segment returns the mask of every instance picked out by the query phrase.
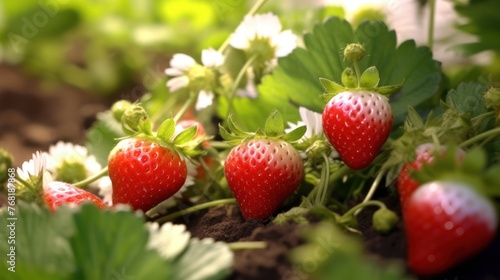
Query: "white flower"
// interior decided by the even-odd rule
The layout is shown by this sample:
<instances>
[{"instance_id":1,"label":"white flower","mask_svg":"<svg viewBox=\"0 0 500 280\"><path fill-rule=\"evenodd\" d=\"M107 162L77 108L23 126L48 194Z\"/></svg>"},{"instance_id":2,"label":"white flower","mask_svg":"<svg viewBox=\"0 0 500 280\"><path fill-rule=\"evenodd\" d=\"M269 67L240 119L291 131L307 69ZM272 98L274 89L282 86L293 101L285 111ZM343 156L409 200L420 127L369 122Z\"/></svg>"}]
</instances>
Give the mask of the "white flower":
<instances>
[{"instance_id":1,"label":"white flower","mask_svg":"<svg viewBox=\"0 0 500 280\"><path fill-rule=\"evenodd\" d=\"M201 92L200 90L195 106L195 110L199 110L198 111L209 106L213 104L214 95L213 92L209 91L202 90Z\"/></svg>"},{"instance_id":2,"label":"white flower","mask_svg":"<svg viewBox=\"0 0 500 280\"><path fill-rule=\"evenodd\" d=\"M314 138L319 138L323 136L322 115L313 111L309 110L304 107L299 107L299 113L301 117L301 121L296 124L288 122L289 128L284 131L289 132L301 126L306 126L306 132L300 140L301 141Z\"/></svg>"},{"instance_id":3,"label":"white flower","mask_svg":"<svg viewBox=\"0 0 500 280\"><path fill-rule=\"evenodd\" d=\"M233 48L241 49L253 55L258 55L262 58L268 61L271 61L277 57L282 57L287 55L293 51L297 45L297 37L289 30L282 31L282 26L277 16L271 13L267 13L251 16L246 16L242 22L231 36L229 43Z\"/></svg>"},{"instance_id":4,"label":"white flower","mask_svg":"<svg viewBox=\"0 0 500 280\"><path fill-rule=\"evenodd\" d=\"M60 141L54 145L50 146L47 154L47 169L56 180L70 183L74 183L95 175L101 171L101 166L96 160L95 156L89 154L86 147L65 142Z\"/></svg>"},{"instance_id":5,"label":"white flower","mask_svg":"<svg viewBox=\"0 0 500 280\"><path fill-rule=\"evenodd\" d=\"M112 195L113 191L112 186L112 182L109 176L104 176L97 181L98 192L102 199L108 206L112 206L113 205L112 200Z\"/></svg>"},{"instance_id":6,"label":"white flower","mask_svg":"<svg viewBox=\"0 0 500 280\"><path fill-rule=\"evenodd\" d=\"M202 65L198 64L192 57L185 54L175 54L169 63L171 67L166 69L165 72L168 76L172 76L174 78L169 79L166 85L172 93L183 88L190 87L190 89L199 92L197 101L195 107L196 110L200 110L209 106L212 105L214 96L213 89L215 83L214 78L215 76L213 70L223 65L224 61L224 56L216 50L211 48L202 51Z\"/></svg>"},{"instance_id":7,"label":"white flower","mask_svg":"<svg viewBox=\"0 0 500 280\"><path fill-rule=\"evenodd\" d=\"M163 259L169 260L173 259L185 250L189 243L191 235L186 229L185 225L175 225L169 222L164 224L160 227L157 223L146 223L145 225L149 232L149 238L147 246L148 248L156 250Z\"/></svg>"},{"instance_id":8,"label":"white flower","mask_svg":"<svg viewBox=\"0 0 500 280\"><path fill-rule=\"evenodd\" d=\"M173 58L171 59L170 64L171 68L167 68L165 71L166 75L173 76L176 78L170 79L167 83L167 87L169 87L170 91L174 92L184 87L187 87L189 83L189 79L188 74L189 69L196 65L196 61L191 57L185 54L174 54Z\"/></svg>"},{"instance_id":9,"label":"white flower","mask_svg":"<svg viewBox=\"0 0 500 280\"><path fill-rule=\"evenodd\" d=\"M42 187L46 185L53 180L51 174L46 170L46 166L47 160L45 153L38 151L32 155L32 159L22 164L21 168L17 167L17 176L25 182L29 184L34 188ZM24 189L24 184L19 182L19 187ZM23 192L20 189L19 192Z\"/></svg>"},{"instance_id":10,"label":"white flower","mask_svg":"<svg viewBox=\"0 0 500 280\"><path fill-rule=\"evenodd\" d=\"M46 169L46 156L43 152L38 151L32 155L32 159L28 161L23 163L21 168L17 167L17 173L20 178L26 181L30 181L32 179L30 178L35 178L43 175L43 174Z\"/></svg>"}]
</instances>

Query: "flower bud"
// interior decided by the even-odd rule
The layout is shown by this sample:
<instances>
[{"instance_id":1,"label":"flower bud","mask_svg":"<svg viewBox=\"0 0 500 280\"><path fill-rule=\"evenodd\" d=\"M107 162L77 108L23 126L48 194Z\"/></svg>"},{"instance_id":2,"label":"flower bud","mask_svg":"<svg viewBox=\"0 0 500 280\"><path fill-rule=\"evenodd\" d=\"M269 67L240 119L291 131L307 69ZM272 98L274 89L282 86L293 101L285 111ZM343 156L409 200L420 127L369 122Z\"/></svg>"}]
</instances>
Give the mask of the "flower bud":
<instances>
[{"instance_id":1,"label":"flower bud","mask_svg":"<svg viewBox=\"0 0 500 280\"><path fill-rule=\"evenodd\" d=\"M134 131L138 132L140 131L147 134L151 134L152 125L148 115L144 108L138 105L132 105L123 113L123 121L128 127Z\"/></svg>"},{"instance_id":2,"label":"flower bud","mask_svg":"<svg viewBox=\"0 0 500 280\"><path fill-rule=\"evenodd\" d=\"M112 105L111 109L114 119L118 121L119 122L121 122L122 117L126 110L132 105L129 101L125 100L119 100Z\"/></svg>"},{"instance_id":3,"label":"flower bud","mask_svg":"<svg viewBox=\"0 0 500 280\"><path fill-rule=\"evenodd\" d=\"M372 218L373 228L377 231L384 234L388 233L394 229L397 224L399 219L397 215L392 211L386 208L380 208L373 214Z\"/></svg>"},{"instance_id":4,"label":"flower bud","mask_svg":"<svg viewBox=\"0 0 500 280\"><path fill-rule=\"evenodd\" d=\"M348 44L344 50L344 57L347 61L352 62L359 61L364 57L365 53L366 52L364 47L360 44L355 43L353 44Z\"/></svg>"}]
</instances>

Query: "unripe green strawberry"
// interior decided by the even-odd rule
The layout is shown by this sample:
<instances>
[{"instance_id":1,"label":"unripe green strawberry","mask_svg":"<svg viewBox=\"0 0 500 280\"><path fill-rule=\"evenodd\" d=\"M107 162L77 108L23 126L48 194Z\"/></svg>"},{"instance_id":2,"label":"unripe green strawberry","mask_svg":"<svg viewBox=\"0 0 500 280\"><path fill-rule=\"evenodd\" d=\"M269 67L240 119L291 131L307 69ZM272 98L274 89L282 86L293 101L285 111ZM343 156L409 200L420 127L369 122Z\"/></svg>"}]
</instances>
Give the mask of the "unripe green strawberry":
<instances>
[{"instance_id":1,"label":"unripe green strawberry","mask_svg":"<svg viewBox=\"0 0 500 280\"><path fill-rule=\"evenodd\" d=\"M300 156L297 150L285 141L272 139L254 139L240 144L231 150L225 162L225 174L228 184L241 208L244 218L265 219L272 215L285 200L289 196L297 189L300 184L304 174L303 164Z\"/></svg>"},{"instance_id":2,"label":"unripe green strawberry","mask_svg":"<svg viewBox=\"0 0 500 280\"><path fill-rule=\"evenodd\" d=\"M184 159L180 156L178 152L171 148L160 146L159 144L146 139L136 138L129 138L119 142L110 154L108 161L109 174L113 187L113 204L129 204L133 209L138 210L147 211L166 199L174 195L183 185L187 177L187 168Z\"/></svg>"},{"instance_id":3,"label":"unripe green strawberry","mask_svg":"<svg viewBox=\"0 0 500 280\"><path fill-rule=\"evenodd\" d=\"M349 90L340 93L331 98L324 109L323 116L323 128L326 136L347 166L353 169L361 169L366 167L372 162L387 139L391 131L393 123L393 118L392 109L387 97L374 92L363 90Z\"/></svg>"},{"instance_id":4,"label":"unripe green strawberry","mask_svg":"<svg viewBox=\"0 0 500 280\"><path fill-rule=\"evenodd\" d=\"M43 198L49 208L53 212L62 205L79 205L86 202L90 202L102 209L107 207L105 203L98 197L91 193L85 190L79 188L67 183L57 181L53 181L46 184L43 188Z\"/></svg>"}]
</instances>

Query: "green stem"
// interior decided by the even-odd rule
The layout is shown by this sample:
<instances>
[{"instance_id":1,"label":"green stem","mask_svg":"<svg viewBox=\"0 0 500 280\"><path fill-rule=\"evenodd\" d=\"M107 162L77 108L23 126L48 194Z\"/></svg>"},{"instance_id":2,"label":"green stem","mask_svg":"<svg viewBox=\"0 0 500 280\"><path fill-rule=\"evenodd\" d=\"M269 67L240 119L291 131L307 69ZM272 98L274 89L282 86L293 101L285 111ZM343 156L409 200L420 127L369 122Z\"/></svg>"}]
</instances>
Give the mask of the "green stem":
<instances>
[{"instance_id":1,"label":"green stem","mask_svg":"<svg viewBox=\"0 0 500 280\"><path fill-rule=\"evenodd\" d=\"M198 97L199 93L197 93L191 92L190 96L186 101L181 108L174 117L174 121L177 122L180 120L187 111L196 101Z\"/></svg>"},{"instance_id":2,"label":"green stem","mask_svg":"<svg viewBox=\"0 0 500 280\"><path fill-rule=\"evenodd\" d=\"M251 249L264 249L267 247L267 243L263 241L249 241L247 242L237 242L229 243L227 244L232 251L238 250Z\"/></svg>"},{"instance_id":3,"label":"green stem","mask_svg":"<svg viewBox=\"0 0 500 280\"><path fill-rule=\"evenodd\" d=\"M321 185L320 192L320 204L318 204L324 206L326 199L329 179L330 167L329 160L325 153L322 153L322 157L324 161L323 164L321 176L320 187Z\"/></svg>"},{"instance_id":4,"label":"green stem","mask_svg":"<svg viewBox=\"0 0 500 280\"><path fill-rule=\"evenodd\" d=\"M257 13L260 8L268 1L266 0L258 0L251 8L245 16L245 17L250 16L252 16ZM229 36L222 44L219 48L219 50L217 50L221 53L224 53L229 45L229 43L231 36Z\"/></svg>"},{"instance_id":5,"label":"green stem","mask_svg":"<svg viewBox=\"0 0 500 280\"><path fill-rule=\"evenodd\" d=\"M351 217L351 216L359 213L358 209L359 210L360 210L365 207L370 206L377 206L381 209L385 209L387 208L384 203L381 202L376 200L369 200L371 201L366 201L359 204L355 206L349 210L340 217L341 220L346 220Z\"/></svg>"},{"instance_id":6,"label":"green stem","mask_svg":"<svg viewBox=\"0 0 500 280\"><path fill-rule=\"evenodd\" d=\"M359 64L359 61L355 61L351 62L353 63L354 70L357 78L357 87L359 88L360 86L361 72Z\"/></svg>"},{"instance_id":7,"label":"green stem","mask_svg":"<svg viewBox=\"0 0 500 280\"><path fill-rule=\"evenodd\" d=\"M371 186L369 191L363 201L363 203L364 203L370 200L373 196L385 173L385 170L381 170L377 175Z\"/></svg>"},{"instance_id":8,"label":"green stem","mask_svg":"<svg viewBox=\"0 0 500 280\"><path fill-rule=\"evenodd\" d=\"M480 141L484 139L487 139L493 136L497 136L497 134L500 134L500 127L494 129L492 129L477 135L461 143L461 144L458 146L462 148L470 145Z\"/></svg>"},{"instance_id":9,"label":"green stem","mask_svg":"<svg viewBox=\"0 0 500 280\"><path fill-rule=\"evenodd\" d=\"M351 170L347 165L344 165L339 169L331 176L330 176L329 180L329 184L339 179L344 176Z\"/></svg>"},{"instance_id":10,"label":"green stem","mask_svg":"<svg viewBox=\"0 0 500 280\"><path fill-rule=\"evenodd\" d=\"M226 199L216 200L201 204L197 205L191 207L162 217L155 221L161 224L167 222L183 215L195 212L212 207L222 205L231 204L235 204L236 202L237 201L233 198L229 198L231 199Z\"/></svg>"},{"instance_id":11,"label":"green stem","mask_svg":"<svg viewBox=\"0 0 500 280\"><path fill-rule=\"evenodd\" d=\"M429 0L429 6L430 10L429 13L428 42L428 46L431 50L433 49L434 39L434 31L435 19L436 5L436 1L434 0Z\"/></svg>"},{"instance_id":12,"label":"green stem","mask_svg":"<svg viewBox=\"0 0 500 280\"><path fill-rule=\"evenodd\" d=\"M247 70L252 64L256 59L257 57L255 54L254 56L250 57L242 67L239 72L237 76L230 89L228 96L228 109L226 117L226 120L233 109L234 108L233 101L236 95L236 92L238 88L238 86L246 73Z\"/></svg>"},{"instance_id":13,"label":"green stem","mask_svg":"<svg viewBox=\"0 0 500 280\"><path fill-rule=\"evenodd\" d=\"M108 166L106 166L98 173L94 175L83 180L73 184L75 186L81 188L85 187L97 180L104 176L108 173Z\"/></svg>"}]
</instances>

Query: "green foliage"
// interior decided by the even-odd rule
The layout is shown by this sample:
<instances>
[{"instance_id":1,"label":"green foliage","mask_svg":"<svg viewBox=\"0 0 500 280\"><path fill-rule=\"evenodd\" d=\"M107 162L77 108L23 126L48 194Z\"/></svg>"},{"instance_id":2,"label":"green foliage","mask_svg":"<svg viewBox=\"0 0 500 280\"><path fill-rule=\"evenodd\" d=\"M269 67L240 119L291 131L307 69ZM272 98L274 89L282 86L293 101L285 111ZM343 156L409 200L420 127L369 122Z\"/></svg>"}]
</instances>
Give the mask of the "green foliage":
<instances>
[{"instance_id":1,"label":"green foliage","mask_svg":"<svg viewBox=\"0 0 500 280\"><path fill-rule=\"evenodd\" d=\"M334 17L324 23L316 25L312 32L304 36L305 49L297 48L288 56L279 60L279 65L274 70L273 74L264 78L262 84L259 88L260 96L257 100L235 100L235 106L249 127L253 127L256 120L260 118L260 108L264 108L269 105L274 106L283 114L289 116L291 121L295 120L297 116L291 112L292 104L306 107L317 112L322 112L324 107L322 82L318 79L323 78L335 81L339 81L345 68L349 66L349 62L342 60L342 50L350 43L361 43L365 48L368 55L360 61L360 67L362 71L371 66L376 66L380 74L380 86L405 83L400 92L391 98L391 102L397 125L404 120L408 106L417 106L432 96L437 92L441 79L439 63L433 60L430 50L425 47L417 47L413 41L406 41L396 48L396 36L394 31L389 31L386 25L381 22L366 22L362 24L354 31L348 22Z\"/></svg>"},{"instance_id":2,"label":"green foliage","mask_svg":"<svg viewBox=\"0 0 500 280\"><path fill-rule=\"evenodd\" d=\"M468 19L466 23L459 25L459 29L466 32L478 36L478 42L468 43L457 46L457 48L461 50L467 55L472 55L483 51L490 50L500 53L500 29L497 27L500 26L500 19L498 16L498 11L500 8L500 2L495 0L472 0L468 1L461 1L456 4L455 9L459 14Z\"/></svg>"},{"instance_id":3,"label":"green foliage","mask_svg":"<svg viewBox=\"0 0 500 280\"><path fill-rule=\"evenodd\" d=\"M405 269L403 263L396 261L375 262L367 257L364 252L361 239L356 236L349 235L334 224L329 222L322 222L314 229L305 234L306 244L292 250L290 257L296 265L296 270L291 274L300 279L316 279L320 280L327 279L370 279L391 280L410 279L405 273Z\"/></svg>"},{"instance_id":4,"label":"green foliage","mask_svg":"<svg viewBox=\"0 0 500 280\"><path fill-rule=\"evenodd\" d=\"M471 82L469 83L462 83L458 85L457 90L453 89L448 92L446 96L446 101L449 105L453 103L459 113L469 113L471 118L479 116L487 111L485 103L484 95L488 89L487 85L475 82Z\"/></svg>"},{"instance_id":5,"label":"green foliage","mask_svg":"<svg viewBox=\"0 0 500 280\"><path fill-rule=\"evenodd\" d=\"M1 242L0 250L6 256L11 250L10 246L15 246L15 272L8 271L9 263L2 261L0 275L1 279L90 279L94 280L121 279L171 279L175 280L198 279L224 279L229 273L232 263L233 255L226 244L208 239L189 239L189 234L179 226L165 226L160 230L146 230L144 220L130 211L102 211L92 204L84 204L80 209L60 208L53 214L46 208L20 202L15 210L14 230L4 226L0 230L0 237L5 240L15 231L15 243ZM13 216L3 207L0 215L4 220ZM168 257L159 254L168 250ZM177 240L165 240L165 238L172 238ZM152 238L157 243L151 243Z\"/></svg>"},{"instance_id":6,"label":"green foliage","mask_svg":"<svg viewBox=\"0 0 500 280\"><path fill-rule=\"evenodd\" d=\"M247 0L236 1L188 0L162 1L158 0L128 1L105 0L93 1L80 0L64 1L47 1L27 0L17 4L7 0L2 0L0 4L1 17L0 22L0 51L7 62L20 63L33 73L53 81L62 82L88 90L97 94L111 94L133 83L143 83L148 91L158 84L163 77L162 69L157 69L159 65L158 58L166 58L180 49L189 54L201 51L202 49L220 45L245 14Z\"/></svg>"}]
</instances>

